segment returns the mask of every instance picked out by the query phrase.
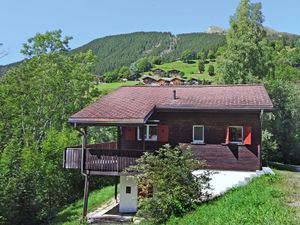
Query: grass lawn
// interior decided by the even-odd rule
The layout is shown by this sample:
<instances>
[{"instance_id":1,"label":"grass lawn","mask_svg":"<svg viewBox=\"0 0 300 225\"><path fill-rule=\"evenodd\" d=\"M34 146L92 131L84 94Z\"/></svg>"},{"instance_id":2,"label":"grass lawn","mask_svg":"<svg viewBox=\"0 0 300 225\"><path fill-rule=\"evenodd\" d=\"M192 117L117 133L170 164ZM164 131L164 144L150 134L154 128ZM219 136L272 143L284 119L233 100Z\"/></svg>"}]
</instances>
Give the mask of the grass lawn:
<instances>
[{"instance_id":1,"label":"grass lawn","mask_svg":"<svg viewBox=\"0 0 300 225\"><path fill-rule=\"evenodd\" d=\"M118 88L118 87L125 86L131 86L135 85L139 83L138 81L128 81L124 82L120 82L108 83L98 84L96 85L98 89L105 92L109 92L114 90Z\"/></svg>"},{"instance_id":2,"label":"grass lawn","mask_svg":"<svg viewBox=\"0 0 300 225\"><path fill-rule=\"evenodd\" d=\"M80 220L82 215L83 205L83 199L81 199L71 204L57 214L55 218L51 221L50 225L75 225L80 224ZM114 196L114 186L110 186L97 190L96 190L90 193L89 197L88 206L88 211L92 211L97 208L102 204L107 201Z\"/></svg>"},{"instance_id":3,"label":"grass lawn","mask_svg":"<svg viewBox=\"0 0 300 225\"><path fill-rule=\"evenodd\" d=\"M199 225L204 224L217 225L236 224L263 225L267 224L274 225L285 225L300 224L300 207L295 205L300 204L300 173L285 171L281 171L275 170L277 174L275 176L267 175L255 179L247 185L230 191L223 196L208 203L203 204L190 213L181 218L171 218L167 224L178 224L182 225L186 224L191 225L195 224Z\"/></svg>"},{"instance_id":4,"label":"grass lawn","mask_svg":"<svg viewBox=\"0 0 300 225\"><path fill-rule=\"evenodd\" d=\"M192 78L196 78L200 80L214 81L214 77L217 75L211 76L208 73L208 68L209 64L208 62L205 66L205 72L201 74L199 73L198 68L198 62L197 60L193 60L192 63L185 63L181 61L177 61L160 65L155 65L154 68L159 68L164 70L167 71L175 69L180 71L184 72L185 75L183 76L186 77L188 79ZM215 71L217 71L217 66L216 62L211 62L211 64L213 64L215 68Z\"/></svg>"}]
</instances>

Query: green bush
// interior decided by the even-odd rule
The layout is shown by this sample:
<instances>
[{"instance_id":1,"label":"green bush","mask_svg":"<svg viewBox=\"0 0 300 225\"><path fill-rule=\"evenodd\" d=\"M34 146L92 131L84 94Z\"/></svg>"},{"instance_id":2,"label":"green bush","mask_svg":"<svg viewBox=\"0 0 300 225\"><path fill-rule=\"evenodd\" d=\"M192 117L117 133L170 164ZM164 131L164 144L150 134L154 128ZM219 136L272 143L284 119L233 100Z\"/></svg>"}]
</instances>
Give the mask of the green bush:
<instances>
[{"instance_id":1,"label":"green bush","mask_svg":"<svg viewBox=\"0 0 300 225\"><path fill-rule=\"evenodd\" d=\"M206 193L202 190L209 188L208 180L209 181L209 172L197 177L191 173L203 166L203 162L196 160L189 149L183 150L178 146L172 149L170 145L165 145L154 153L145 153L141 158L137 160L137 165L130 168L130 170L138 171L139 189L145 192L153 185L155 189L152 198L142 197L139 198L139 208L138 215L144 217L149 222L157 224L166 222L171 215L180 216L192 209L197 203L201 202L202 199L207 197Z\"/></svg>"},{"instance_id":2,"label":"green bush","mask_svg":"<svg viewBox=\"0 0 300 225\"><path fill-rule=\"evenodd\" d=\"M215 74L215 70L213 65L211 64L209 64L208 71L209 75L212 76Z\"/></svg>"}]
</instances>

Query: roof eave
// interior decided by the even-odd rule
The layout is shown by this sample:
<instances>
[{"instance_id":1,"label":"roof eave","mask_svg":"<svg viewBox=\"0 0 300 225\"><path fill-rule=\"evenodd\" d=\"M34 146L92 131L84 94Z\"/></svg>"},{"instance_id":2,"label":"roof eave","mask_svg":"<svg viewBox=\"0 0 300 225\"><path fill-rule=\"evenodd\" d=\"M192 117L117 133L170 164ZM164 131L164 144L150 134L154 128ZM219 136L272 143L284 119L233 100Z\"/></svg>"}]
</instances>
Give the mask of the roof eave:
<instances>
[{"instance_id":1,"label":"roof eave","mask_svg":"<svg viewBox=\"0 0 300 225\"><path fill-rule=\"evenodd\" d=\"M67 121L74 126L79 126L77 125L84 126L118 126L122 125L131 126L137 126L145 124L145 121L143 120L135 120L137 121L131 120L127 120L129 121L123 120L109 120L105 121L105 120L100 121L95 119L85 119L75 118L71 118Z\"/></svg>"}]
</instances>

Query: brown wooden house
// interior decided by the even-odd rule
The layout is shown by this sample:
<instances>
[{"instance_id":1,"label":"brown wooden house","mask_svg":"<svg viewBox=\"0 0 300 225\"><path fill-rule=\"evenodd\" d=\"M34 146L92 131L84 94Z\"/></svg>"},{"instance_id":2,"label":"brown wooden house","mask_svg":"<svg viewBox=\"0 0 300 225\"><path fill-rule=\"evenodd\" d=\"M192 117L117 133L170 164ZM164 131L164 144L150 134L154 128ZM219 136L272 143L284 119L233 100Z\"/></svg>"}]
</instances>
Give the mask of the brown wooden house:
<instances>
[{"instance_id":1,"label":"brown wooden house","mask_svg":"<svg viewBox=\"0 0 300 225\"><path fill-rule=\"evenodd\" d=\"M153 69L152 70L153 74L160 75L158 76L163 76L167 73L165 71L159 68L155 68Z\"/></svg>"},{"instance_id":2,"label":"brown wooden house","mask_svg":"<svg viewBox=\"0 0 300 225\"><path fill-rule=\"evenodd\" d=\"M175 85L183 85L185 80L179 77L173 77L175 78L171 78L170 83L170 84Z\"/></svg>"},{"instance_id":3,"label":"brown wooden house","mask_svg":"<svg viewBox=\"0 0 300 225\"><path fill-rule=\"evenodd\" d=\"M159 78L157 81L157 83L161 86L165 86L170 85L171 81L171 79L169 78Z\"/></svg>"},{"instance_id":4,"label":"brown wooden house","mask_svg":"<svg viewBox=\"0 0 300 225\"><path fill-rule=\"evenodd\" d=\"M181 71L174 69L172 70L170 70L167 72L169 76L180 76L181 75Z\"/></svg>"},{"instance_id":5,"label":"brown wooden house","mask_svg":"<svg viewBox=\"0 0 300 225\"><path fill-rule=\"evenodd\" d=\"M152 76L151 76L148 75L144 76L140 79L142 80L144 84L149 85L158 85L158 83L157 78Z\"/></svg>"},{"instance_id":6,"label":"brown wooden house","mask_svg":"<svg viewBox=\"0 0 300 225\"><path fill-rule=\"evenodd\" d=\"M168 86L164 87L154 86L142 86L122 87L107 95L73 115L68 121L81 132L83 139L82 146L66 148L64 155L64 167L81 169L82 174L86 177L85 192L84 217L86 213L88 190L88 178L92 175L120 176L120 211L129 212L136 210L136 205L127 199L133 199L137 197L136 181L127 179L123 171L126 167L135 163L135 159L141 156L146 151L152 152L168 142L173 146L180 144L185 148L190 146L196 158L206 160L207 168L221 170L232 170L253 171L261 169L261 137L262 113L271 111L273 107L272 103L263 85L232 85L222 86L204 85L202 86ZM92 126L116 126L118 131L118 137L115 142L90 145L86 143L88 130Z\"/></svg>"}]
</instances>

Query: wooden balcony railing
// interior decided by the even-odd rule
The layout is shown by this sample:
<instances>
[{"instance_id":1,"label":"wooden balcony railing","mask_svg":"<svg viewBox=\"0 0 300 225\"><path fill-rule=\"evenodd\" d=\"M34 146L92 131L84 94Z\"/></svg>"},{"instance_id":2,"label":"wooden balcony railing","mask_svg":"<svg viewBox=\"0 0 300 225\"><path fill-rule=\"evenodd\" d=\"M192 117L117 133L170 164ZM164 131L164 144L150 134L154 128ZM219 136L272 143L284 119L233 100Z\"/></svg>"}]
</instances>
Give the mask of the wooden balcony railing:
<instances>
[{"instance_id":1,"label":"wooden balcony railing","mask_svg":"<svg viewBox=\"0 0 300 225\"><path fill-rule=\"evenodd\" d=\"M109 172L122 172L126 168L130 166L135 164L136 159L142 156L143 152L142 150L123 150L113 149L99 149L97 145L87 146L85 153L85 157L84 170L94 171ZM64 162L63 167L69 169L81 169L81 148L76 146L77 147L66 148L64 151Z\"/></svg>"}]
</instances>

